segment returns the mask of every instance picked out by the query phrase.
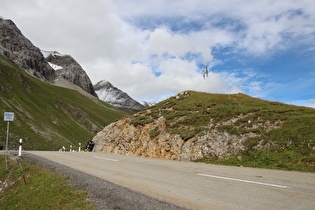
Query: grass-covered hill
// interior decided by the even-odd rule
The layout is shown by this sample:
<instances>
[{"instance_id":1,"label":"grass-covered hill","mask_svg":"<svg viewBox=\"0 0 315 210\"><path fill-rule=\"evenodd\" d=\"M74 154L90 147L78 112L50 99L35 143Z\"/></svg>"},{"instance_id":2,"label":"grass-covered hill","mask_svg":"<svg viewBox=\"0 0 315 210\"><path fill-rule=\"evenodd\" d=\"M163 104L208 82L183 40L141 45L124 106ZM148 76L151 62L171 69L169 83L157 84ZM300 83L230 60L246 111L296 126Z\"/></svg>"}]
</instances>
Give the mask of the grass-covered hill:
<instances>
[{"instance_id":1,"label":"grass-covered hill","mask_svg":"<svg viewBox=\"0 0 315 210\"><path fill-rule=\"evenodd\" d=\"M68 150L70 145L77 146L81 142L83 147L89 139L90 141L95 134L108 124L126 115L126 113L95 98L91 99L75 91L68 89L55 86L41 81L33 77L4 57L0 55L0 112L1 116L0 123L0 145L5 146L7 123L3 121L3 116L4 112L14 112L15 116L14 122L10 122L9 148L14 149L18 149L18 139L23 138L23 149L32 150L58 150L64 145Z\"/></svg>"},{"instance_id":2,"label":"grass-covered hill","mask_svg":"<svg viewBox=\"0 0 315 210\"><path fill-rule=\"evenodd\" d=\"M117 153L125 153L171 159L192 160L222 164L250 166L254 167L275 168L292 170L315 171L315 109L266 101L248 96L244 94L211 94L191 91L187 91L159 103L136 114L123 119L115 126L111 126L108 130L104 129L95 140L99 141L95 147L102 151L102 144L106 151L110 149ZM139 139L132 138L129 142L116 143L130 138L129 133L139 137ZM126 131L122 130L118 136L114 132L116 126L118 130L129 128ZM138 150L135 145L148 145ZM104 140L101 135L106 136Z\"/></svg>"}]
</instances>

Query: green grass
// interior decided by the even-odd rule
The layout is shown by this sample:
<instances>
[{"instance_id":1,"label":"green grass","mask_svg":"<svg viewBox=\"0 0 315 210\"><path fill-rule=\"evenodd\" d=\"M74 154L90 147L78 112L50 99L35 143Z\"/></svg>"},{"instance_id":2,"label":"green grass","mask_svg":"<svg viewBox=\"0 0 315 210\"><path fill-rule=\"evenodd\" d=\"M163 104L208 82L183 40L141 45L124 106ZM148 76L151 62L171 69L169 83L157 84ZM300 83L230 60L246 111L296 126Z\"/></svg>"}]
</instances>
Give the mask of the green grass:
<instances>
[{"instance_id":1,"label":"green grass","mask_svg":"<svg viewBox=\"0 0 315 210\"><path fill-rule=\"evenodd\" d=\"M19 69L18 67L2 56L0 56L0 114L7 112L15 112L15 117L14 122L10 123L10 135L9 146L12 148L18 148L18 139L22 138L24 143L24 148L30 150L57 150L64 146L77 145L81 143L85 144L88 140L92 139L94 135L110 123L127 115L127 113L108 104L97 99L92 100L75 91L55 86L41 81L31 76L23 70ZM5 145L6 128L7 123L2 120L0 123L0 145Z\"/></svg>"},{"instance_id":2,"label":"green grass","mask_svg":"<svg viewBox=\"0 0 315 210\"><path fill-rule=\"evenodd\" d=\"M21 159L19 162L9 159L6 165L6 160L8 157L4 155L0 155L0 179L1 183L0 186L3 187L2 183L7 182L10 186L0 191L0 209L97 209L91 202L87 201L88 197L87 193L69 184L70 180L67 180L52 172L38 165L30 164L25 160Z\"/></svg>"},{"instance_id":3,"label":"green grass","mask_svg":"<svg viewBox=\"0 0 315 210\"><path fill-rule=\"evenodd\" d=\"M254 167L259 168L278 169L296 171L315 172L315 156L303 156L293 149L292 150L288 149L290 150L285 150L281 152L272 151L272 150L268 151L268 150L263 151L257 150L252 150L223 159L211 158L207 158L198 160L195 162L201 162L214 164L235 166Z\"/></svg>"},{"instance_id":4,"label":"green grass","mask_svg":"<svg viewBox=\"0 0 315 210\"><path fill-rule=\"evenodd\" d=\"M153 128L152 130L150 130L149 134L151 138L157 137L160 133L159 129L157 128L159 127L157 127Z\"/></svg>"},{"instance_id":5,"label":"green grass","mask_svg":"<svg viewBox=\"0 0 315 210\"><path fill-rule=\"evenodd\" d=\"M164 116L166 123L166 132L179 135L186 141L193 138L204 135L214 129L222 133L228 133L232 135L239 136L250 133L257 135L256 137L247 138L245 142L245 151L223 159L219 159L215 157L209 157L198 161L220 164L239 165L255 167L272 168L305 171L315 171L315 109L311 108L294 106L276 102L271 102L251 97L244 94L211 94L192 91L186 91L186 93L172 97L140 112L136 115L132 116L131 124L138 125L144 125ZM159 133L151 131L151 137L158 138ZM256 148L260 143L260 149ZM237 157L242 157L240 161Z\"/></svg>"}]
</instances>

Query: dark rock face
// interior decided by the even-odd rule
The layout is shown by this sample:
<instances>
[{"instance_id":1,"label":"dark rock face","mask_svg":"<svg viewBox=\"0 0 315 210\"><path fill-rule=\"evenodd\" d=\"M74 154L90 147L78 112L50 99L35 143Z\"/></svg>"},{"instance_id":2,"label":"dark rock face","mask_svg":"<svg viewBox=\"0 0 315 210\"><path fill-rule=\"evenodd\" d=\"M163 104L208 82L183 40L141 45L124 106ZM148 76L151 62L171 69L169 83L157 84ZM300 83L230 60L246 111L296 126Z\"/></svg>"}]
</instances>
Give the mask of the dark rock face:
<instances>
[{"instance_id":1,"label":"dark rock face","mask_svg":"<svg viewBox=\"0 0 315 210\"><path fill-rule=\"evenodd\" d=\"M50 63L58 66L63 68L55 69L57 75L62 77L67 80L80 87L87 92L96 97L97 97L97 95L92 84L90 79L86 73L80 65L69 55L64 55L60 54L57 52L52 52L52 53L47 56L49 57L46 57L46 61Z\"/></svg>"},{"instance_id":2,"label":"dark rock face","mask_svg":"<svg viewBox=\"0 0 315 210\"><path fill-rule=\"evenodd\" d=\"M56 77L54 69L49 66L41 52L39 48L35 47L21 32L11 20L7 20L0 18L0 54L4 55L15 63L20 67L26 70L31 73L35 76L42 80L53 81Z\"/></svg>"},{"instance_id":3,"label":"dark rock face","mask_svg":"<svg viewBox=\"0 0 315 210\"><path fill-rule=\"evenodd\" d=\"M17 27L11 20L7 20L0 18L0 54L5 56L19 66L43 81L47 81L54 82L57 77L60 76L74 84L80 87L87 92L93 96L97 97L92 84L87 74L82 68L71 56L67 55L62 55L56 52L52 53L46 58L45 58L40 49L34 46L21 32ZM47 62L63 67L57 70L56 70Z\"/></svg>"},{"instance_id":4,"label":"dark rock face","mask_svg":"<svg viewBox=\"0 0 315 210\"><path fill-rule=\"evenodd\" d=\"M138 102L131 98L128 94L113 86L110 82L103 80L99 82L93 87L98 95L99 99L103 100L103 101L119 108L130 113L132 113L140 111L144 109L145 107Z\"/></svg>"}]
</instances>

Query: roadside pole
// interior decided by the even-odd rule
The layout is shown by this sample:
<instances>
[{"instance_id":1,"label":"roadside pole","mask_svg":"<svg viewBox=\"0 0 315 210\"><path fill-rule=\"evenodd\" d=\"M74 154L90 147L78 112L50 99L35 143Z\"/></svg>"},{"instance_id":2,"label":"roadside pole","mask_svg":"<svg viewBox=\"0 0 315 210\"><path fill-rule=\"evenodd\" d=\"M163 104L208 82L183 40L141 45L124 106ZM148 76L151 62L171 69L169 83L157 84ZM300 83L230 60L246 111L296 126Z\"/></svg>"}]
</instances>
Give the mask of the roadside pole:
<instances>
[{"instance_id":1,"label":"roadside pole","mask_svg":"<svg viewBox=\"0 0 315 210\"><path fill-rule=\"evenodd\" d=\"M9 143L8 145L9 137L9 126L10 122L14 121L14 113L12 112L4 112L4 121L7 121L7 128L6 143L6 152L8 155L8 149Z\"/></svg>"},{"instance_id":2,"label":"roadside pole","mask_svg":"<svg viewBox=\"0 0 315 210\"><path fill-rule=\"evenodd\" d=\"M5 160L6 164L6 170L8 170L8 161L7 157L8 159L7 155L9 155L8 145L9 135L9 127L10 121L13 121L14 119L14 113L12 112L4 112L4 121L7 121L7 128L6 143L6 156L5 154L6 162Z\"/></svg>"},{"instance_id":3,"label":"roadside pole","mask_svg":"<svg viewBox=\"0 0 315 210\"><path fill-rule=\"evenodd\" d=\"M21 157L22 153L22 139L20 139L19 142L19 155L17 156Z\"/></svg>"},{"instance_id":4,"label":"roadside pole","mask_svg":"<svg viewBox=\"0 0 315 210\"><path fill-rule=\"evenodd\" d=\"M6 141L6 154L8 154L8 146L9 132L9 127L10 123L8 120L7 124L7 128Z\"/></svg>"}]
</instances>

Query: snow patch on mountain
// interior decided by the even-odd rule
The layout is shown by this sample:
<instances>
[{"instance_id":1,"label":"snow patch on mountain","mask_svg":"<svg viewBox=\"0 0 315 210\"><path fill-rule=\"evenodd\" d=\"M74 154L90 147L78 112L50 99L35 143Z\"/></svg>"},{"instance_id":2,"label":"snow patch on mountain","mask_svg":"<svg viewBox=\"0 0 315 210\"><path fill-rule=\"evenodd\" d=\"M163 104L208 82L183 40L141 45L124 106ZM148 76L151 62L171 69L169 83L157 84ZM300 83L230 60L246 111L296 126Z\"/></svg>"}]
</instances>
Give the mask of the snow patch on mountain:
<instances>
[{"instance_id":1,"label":"snow patch on mountain","mask_svg":"<svg viewBox=\"0 0 315 210\"><path fill-rule=\"evenodd\" d=\"M139 101L138 101L139 103L145 107L149 107L154 105L157 104L153 102Z\"/></svg>"},{"instance_id":2,"label":"snow patch on mountain","mask_svg":"<svg viewBox=\"0 0 315 210\"><path fill-rule=\"evenodd\" d=\"M50 62L47 63L55 70L59 70L64 68L60 66L52 63Z\"/></svg>"},{"instance_id":3,"label":"snow patch on mountain","mask_svg":"<svg viewBox=\"0 0 315 210\"><path fill-rule=\"evenodd\" d=\"M51 51L41 50L41 52L45 58L49 57L50 55L55 56L67 56L64 54L62 54L56 51Z\"/></svg>"}]
</instances>

